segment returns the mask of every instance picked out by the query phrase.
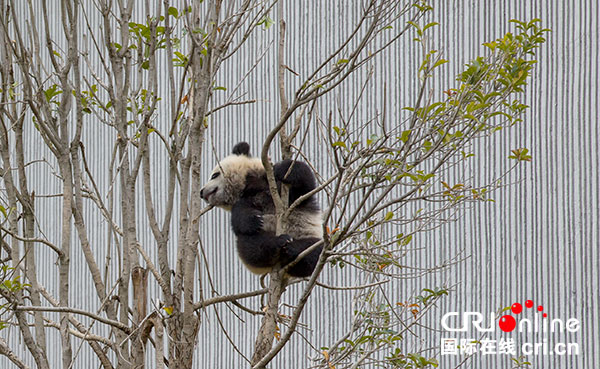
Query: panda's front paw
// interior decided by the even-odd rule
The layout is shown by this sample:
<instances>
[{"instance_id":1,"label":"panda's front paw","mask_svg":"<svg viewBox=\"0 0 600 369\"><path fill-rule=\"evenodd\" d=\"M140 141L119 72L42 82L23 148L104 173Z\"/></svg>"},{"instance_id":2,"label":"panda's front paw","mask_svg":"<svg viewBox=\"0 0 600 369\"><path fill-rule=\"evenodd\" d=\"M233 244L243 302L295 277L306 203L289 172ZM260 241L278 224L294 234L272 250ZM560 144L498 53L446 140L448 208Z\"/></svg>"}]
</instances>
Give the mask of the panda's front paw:
<instances>
[{"instance_id":1,"label":"panda's front paw","mask_svg":"<svg viewBox=\"0 0 600 369\"><path fill-rule=\"evenodd\" d=\"M255 215L250 217L249 216L247 223L247 232L250 233L256 233L260 232L263 228L264 222L263 216L261 215Z\"/></svg>"},{"instance_id":2,"label":"panda's front paw","mask_svg":"<svg viewBox=\"0 0 600 369\"><path fill-rule=\"evenodd\" d=\"M283 247L293 242L293 238L287 234L282 234L278 236L278 240L280 241L280 245Z\"/></svg>"},{"instance_id":3,"label":"panda's front paw","mask_svg":"<svg viewBox=\"0 0 600 369\"><path fill-rule=\"evenodd\" d=\"M238 234L249 235L253 235L259 233L263 228L264 223L263 216L256 214L257 215L243 216L232 216L232 224L234 233Z\"/></svg>"},{"instance_id":4,"label":"panda's front paw","mask_svg":"<svg viewBox=\"0 0 600 369\"><path fill-rule=\"evenodd\" d=\"M252 218L254 219L254 224L258 229L262 229L264 224L264 219L262 215L256 215Z\"/></svg>"}]
</instances>

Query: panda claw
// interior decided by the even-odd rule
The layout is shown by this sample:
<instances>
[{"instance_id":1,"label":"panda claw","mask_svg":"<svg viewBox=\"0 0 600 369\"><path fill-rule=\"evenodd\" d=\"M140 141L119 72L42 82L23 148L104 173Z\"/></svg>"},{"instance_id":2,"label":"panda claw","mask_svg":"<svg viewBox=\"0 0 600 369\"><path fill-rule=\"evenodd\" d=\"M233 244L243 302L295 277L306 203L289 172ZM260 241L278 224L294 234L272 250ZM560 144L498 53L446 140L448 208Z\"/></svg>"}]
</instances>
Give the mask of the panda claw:
<instances>
[{"instance_id":1,"label":"panda claw","mask_svg":"<svg viewBox=\"0 0 600 369\"><path fill-rule=\"evenodd\" d=\"M258 228L262 229L264 224L264 219L262 215L256 215L255 218L258 224L257 228Z\"/></svg>"},{"instance_id":2,"label":"panda claw","mask_svg":"<svg viewBox=\"0 0 600 369\"><path fill-rule=\"evenodd\" d=\"M293 242L295 240L292 237L286 234L282 234L278 236L280 240L284 242L284 246Z\"/></svg>"}]
</instances>

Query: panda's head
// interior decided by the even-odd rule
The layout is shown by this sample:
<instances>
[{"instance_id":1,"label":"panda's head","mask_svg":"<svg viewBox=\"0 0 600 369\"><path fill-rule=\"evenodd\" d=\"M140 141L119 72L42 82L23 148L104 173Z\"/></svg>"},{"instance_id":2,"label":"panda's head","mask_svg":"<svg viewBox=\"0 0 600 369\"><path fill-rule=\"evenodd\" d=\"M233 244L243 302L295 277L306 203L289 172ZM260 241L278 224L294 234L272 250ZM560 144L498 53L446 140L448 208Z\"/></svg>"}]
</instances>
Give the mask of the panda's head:
<instances>
[{"instance_id":1,"label":"panda's head","mask_svg":"<svg viewBox=\"0 0 600 369\"><path fill-rule=\"evenodd\" d=\"M216 166L212 172L210 179L203 187L200 194L203 199L212 205L221 207L227 210L231 210L232 205L239 199L246 185L246 179L248 174L259 175L264 172L264 168L260 159L250 157L249 146L247 142L240 142L234 146L232 154L222 159Z\"/></svg>"}]
</instances>

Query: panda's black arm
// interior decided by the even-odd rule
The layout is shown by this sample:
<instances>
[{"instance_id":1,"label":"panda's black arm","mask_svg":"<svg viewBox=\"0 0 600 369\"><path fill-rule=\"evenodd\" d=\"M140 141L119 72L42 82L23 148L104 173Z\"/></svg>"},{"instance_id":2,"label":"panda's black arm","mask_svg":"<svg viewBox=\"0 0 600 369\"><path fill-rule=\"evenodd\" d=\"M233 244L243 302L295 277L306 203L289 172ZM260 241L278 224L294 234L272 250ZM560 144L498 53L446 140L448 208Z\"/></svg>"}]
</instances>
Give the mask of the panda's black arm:
<instances>
[{"instance_id":1,"label":"panda's black arm","mask_svg":"<svg viewBox=\"0 0 600 369\"><path fill-rule=\"evenodd\" d=\"M271 267L279 263L282 256L281 253L285 245L292 241L288 235L274 236L273 234L265 232L261 232L253 236L245 235L237 235L237 247L239 255L244 263L252 267L261 268Z\"/></svg>"},{"instance_id":2,"label":"panda's black arm","mask_svg":"<svg viewBox=\"0 0 600 369\"><path fill-rule=\"evenodd\" d=\"M301 161L295 161L288 159L286 159L274 165L274 176L277 181L290 185L290 204L299 197L311 191L316 188L316 180L313 172L307 164Z\"/></svg>"},{"instance_id":3,"label":"panda's black arm","mask_svg":"<svg viewBox=\"0 0 600 369\"><path fill-rule=\"evenodd\" d=\"M263 227L263 220L262 213L260 210L253 206L251 200L241 199L234 204L231 211L232 218L231 222L233 230L236 236L245 235L254 235L262 231Z\"/></svg>"}]
</instances>

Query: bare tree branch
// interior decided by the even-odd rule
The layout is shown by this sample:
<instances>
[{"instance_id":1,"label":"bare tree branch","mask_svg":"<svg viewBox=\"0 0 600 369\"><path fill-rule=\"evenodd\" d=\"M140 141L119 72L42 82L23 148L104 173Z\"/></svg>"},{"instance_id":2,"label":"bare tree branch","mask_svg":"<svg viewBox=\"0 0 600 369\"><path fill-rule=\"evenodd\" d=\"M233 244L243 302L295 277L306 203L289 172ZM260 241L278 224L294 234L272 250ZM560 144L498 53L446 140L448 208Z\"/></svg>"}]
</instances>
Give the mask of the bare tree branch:
<instances>
[{"instance_id":1,"label":"bare tree branch","mask_svg":"<svg viewBox=\"0 0 600 369\"><path fill-rule=\"evenodd\" d=\"M130 333L131 329L129 326L125 325L118 321L111 320L90 312L85 310L68 307L60 306L55 307L35 306L16 306L15 309L17 311L32 311L53 312L68 313L81 315L86 316L102 323L109 325L118 329L126 333Z\"/></svg>"}]
</instances>

